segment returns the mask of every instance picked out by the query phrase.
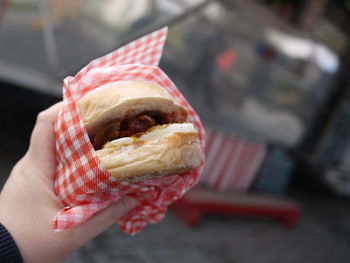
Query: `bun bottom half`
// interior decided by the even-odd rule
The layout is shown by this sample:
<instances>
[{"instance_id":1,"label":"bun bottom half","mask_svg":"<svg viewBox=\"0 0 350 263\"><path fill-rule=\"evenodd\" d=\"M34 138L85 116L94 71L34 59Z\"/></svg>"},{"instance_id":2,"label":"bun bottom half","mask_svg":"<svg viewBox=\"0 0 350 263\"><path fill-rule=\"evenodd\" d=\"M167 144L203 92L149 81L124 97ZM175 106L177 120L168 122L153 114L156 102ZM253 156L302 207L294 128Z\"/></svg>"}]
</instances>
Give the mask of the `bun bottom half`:
<instances>
[{"instance_id":1,"label":"bun bottom half","mask_svg":"<svg viewBox=\"0 0 350 263\"><path fill-rule=\"evenodd\" d=\"M121 145L106 144L105 147L97 151L97 154L105 168L111 173L114 178L122 180L127 180L135 182L143 181L161 176L173 174L180 174L198 167L202 161L202 155L200 143L198 138L198 134L189 132L176 132L164 137L154 138L143 140L139 140L135 139L131 144Z\"/></svg>"}]
</instances>

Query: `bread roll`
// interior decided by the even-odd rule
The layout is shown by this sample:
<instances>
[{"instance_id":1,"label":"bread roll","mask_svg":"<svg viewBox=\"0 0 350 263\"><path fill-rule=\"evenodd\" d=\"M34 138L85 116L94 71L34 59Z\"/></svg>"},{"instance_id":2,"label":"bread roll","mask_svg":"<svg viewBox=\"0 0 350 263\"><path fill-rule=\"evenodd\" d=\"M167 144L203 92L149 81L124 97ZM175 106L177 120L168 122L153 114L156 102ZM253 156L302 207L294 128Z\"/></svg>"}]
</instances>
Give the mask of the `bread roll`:
<instances>
[{"instance_id":1,"label":"bread roll","mask_svg":"<svg viewBox=\"0 0 350 263\"><path fill-rule=\"evenodd\" d=\"M187 123L187 111L172 98L165 90L153 82L139 81L123 81L109 83L97 88L78 101L79 112L98 156L105 167L116 179L133 181L137 182L165 175L182 173L196 168L201 164L203 157L197 130L192 123Z\"/></svg>"}]
</instances>

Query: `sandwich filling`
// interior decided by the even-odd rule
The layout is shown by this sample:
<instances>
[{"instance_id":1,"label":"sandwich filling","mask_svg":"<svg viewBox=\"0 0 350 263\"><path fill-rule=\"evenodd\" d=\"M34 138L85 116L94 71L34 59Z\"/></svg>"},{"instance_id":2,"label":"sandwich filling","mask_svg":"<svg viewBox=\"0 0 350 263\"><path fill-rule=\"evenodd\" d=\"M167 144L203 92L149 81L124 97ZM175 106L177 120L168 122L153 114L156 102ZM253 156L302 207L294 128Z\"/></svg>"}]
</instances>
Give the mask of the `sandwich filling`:
<instances>
[{"instance_id":1,"label":"sandwich filling","mask_svg":"<svg viewBox=\"0 0 350 263\"><path fill-rule=\"evenodd\" d=\"M109 142L104 145L104 149L118 147L129 145L135 142L148 141L155 140L168 137L176 133L191 133L195 134L198 132L192 123L174 123L170 124L155 126L151 128L144 133L136 134L137 136L119 138Z\"/></svg>"},{"instance_id":2,"label":"sandwich filling","mask_svg":"<svg viewBox=\"0 0 350 263\"><path fill-rule=\"evenodd\" d=\"M136 115L130 116L123 119L115 119L108 122L101 126L94 135L90 138L96 151L100 149L108 142L121 138L133 136L135 134L142 133L154 126L167 124L175 122L176 118L174 113L167 113L155 111L146 111Z\"/></svg>"}]
</instances>

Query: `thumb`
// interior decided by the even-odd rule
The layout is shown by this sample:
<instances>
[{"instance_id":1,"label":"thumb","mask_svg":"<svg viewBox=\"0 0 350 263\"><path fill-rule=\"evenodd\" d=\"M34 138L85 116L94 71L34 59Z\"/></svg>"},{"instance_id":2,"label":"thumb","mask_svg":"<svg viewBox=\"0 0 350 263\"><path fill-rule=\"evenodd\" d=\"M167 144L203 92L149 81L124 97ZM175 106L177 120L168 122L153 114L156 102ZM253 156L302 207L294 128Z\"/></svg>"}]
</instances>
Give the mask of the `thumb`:
<instances>
[{"instance_id":1,"label":"thumb","mask_svg":"<svg viewBox=\"0 0 350 263\"><path fill-rule=\"evenodd\" d=\"M59 102L44 111L40 112L37 118L37 120L31 136L30 145L28 152L29 154L35 162L35 164L39 167L44 171L51 171L55 169L55 161L56 163L55 154L55 145L54 122L56 117L59 111L63 106L63 102Z\"/></svg>"},{"instance_id":2,"label":"thumb","mask_svg":"<svg viewBox=\"0 0 350 263\"><path fill-rule=\"evenodd\" d=\"M127 196L123 197L115 203L111 205L103 210L99 212L92 217L85 223L81 225L76 227L75 230L80 238L82 244L98 235L104 231L117 221L120 218L136 207L140 203L135 199Z\"/></svg>"}]
</instances>

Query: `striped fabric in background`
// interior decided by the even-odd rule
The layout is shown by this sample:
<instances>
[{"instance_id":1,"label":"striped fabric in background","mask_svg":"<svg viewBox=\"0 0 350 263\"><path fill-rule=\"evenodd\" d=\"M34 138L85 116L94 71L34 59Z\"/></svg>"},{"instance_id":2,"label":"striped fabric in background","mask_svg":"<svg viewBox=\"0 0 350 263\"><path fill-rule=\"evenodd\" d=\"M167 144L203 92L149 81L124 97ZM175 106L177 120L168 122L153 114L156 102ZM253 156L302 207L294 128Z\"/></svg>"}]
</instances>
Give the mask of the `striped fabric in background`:
<instances>
[{"instance_id":1,"label":"striped fabric in background","mask_svg":"<svg viewBox=\"0 0 350 263\"><path fill-rule=\"evenodd\" d=\"M229 136L217 131L210 130L206 129L206 164L200 180L200 184L209 188L222 191L245 192L249 189L252 184L263 161L266 154L266 146L264 145L238 138L231 135Z\"/></svg>"}]
</instances>

